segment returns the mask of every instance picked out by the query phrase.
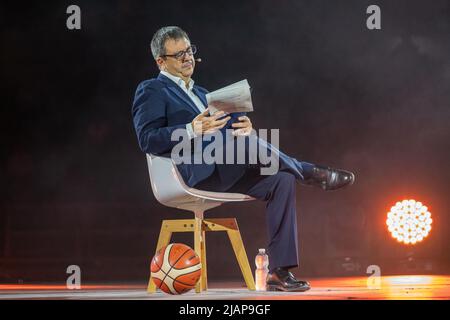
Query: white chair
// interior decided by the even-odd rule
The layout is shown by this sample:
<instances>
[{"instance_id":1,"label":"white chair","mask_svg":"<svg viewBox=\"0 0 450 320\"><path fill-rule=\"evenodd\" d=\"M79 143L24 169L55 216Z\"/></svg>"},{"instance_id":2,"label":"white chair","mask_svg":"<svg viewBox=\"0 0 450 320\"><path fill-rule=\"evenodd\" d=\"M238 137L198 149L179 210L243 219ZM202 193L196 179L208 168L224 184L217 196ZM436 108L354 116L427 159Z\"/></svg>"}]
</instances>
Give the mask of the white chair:
<instances>
[{"instance_id":1,"label":"white chair","mask_svg":"<svg viewBox=\"0 0 450 320\"><path fill-rule=\"evenodd\" d=\"M160 157L147 154L147 160L152 190L157 200L164 205L181 209L188 210L194 213L194 219L163 220L157 245L156 251L169 244L173 232L194 232L194 250L201 259L202 269L201 277L196 286L195 291L199 293L207 289L207 273L206 244L205 233L208 231L226 231L228 235L246 284L249 290L255 290L255 284L253 276L242 240L236 219L234 218L228 218L204 219L204 213L205 211L218 206L226 202L236 202L254 200L254 198L243 194L233 193L225 193L204 191L188 187L183 180L175 165L170 158ZM156 287L150 276L148 287L148 292L152 293L156 291Z\"/></svg>"}]
</instances>

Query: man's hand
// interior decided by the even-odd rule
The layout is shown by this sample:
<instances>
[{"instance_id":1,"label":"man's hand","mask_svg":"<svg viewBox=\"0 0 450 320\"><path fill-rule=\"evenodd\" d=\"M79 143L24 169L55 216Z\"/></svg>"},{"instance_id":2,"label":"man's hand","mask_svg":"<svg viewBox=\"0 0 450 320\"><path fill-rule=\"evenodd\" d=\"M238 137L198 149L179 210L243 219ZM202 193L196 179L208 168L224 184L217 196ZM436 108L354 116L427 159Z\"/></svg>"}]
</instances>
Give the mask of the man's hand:
<instances>
[{"instance_id":1,"label":"man's hand","mask_svg":"<svg viewBox=\"0 0 450 320\"><path fill-rule=\"evenodd\" d=\"M227 122L230 118L230 115L222 119L216 120L224 115L224 111L220 111L216 112L213 116L209 116L209 109L206 110L194 118L192 122L191 122L193 130L196 135L207 134L213 133L219 130L225 126Z\"/></svg>"},{"instance_id":2,"label":"man's hand","mask_svg":"<svg viewBox=\"0 0 450 320\"><path fill-rule=\"evenodd\" d=\"M236 136L249 136L252 130L252 124L250 120L247 116L242 116L238 118L239 122L236 122L232 124L233 129L234 128L239 128L234 130L233 130L232 134Z\"/></svg>"}]
</instances>

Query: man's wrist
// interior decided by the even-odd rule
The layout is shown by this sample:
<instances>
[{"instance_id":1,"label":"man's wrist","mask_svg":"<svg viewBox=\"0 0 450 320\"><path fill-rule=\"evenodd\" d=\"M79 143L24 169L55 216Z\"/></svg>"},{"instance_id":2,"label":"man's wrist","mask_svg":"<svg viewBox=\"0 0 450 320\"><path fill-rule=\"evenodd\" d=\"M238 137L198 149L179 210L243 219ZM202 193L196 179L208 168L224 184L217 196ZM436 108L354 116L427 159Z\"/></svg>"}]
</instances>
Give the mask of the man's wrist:
<instances>
[{"instance_id":1,"label":"man's wrist","mask_svg":"<svg viewBox=\"0 0 450 320\"><path fill-rule=\"evenodd\" d=\"M193 139L193 138L197 137L197 136L194 131L192 123L188 123L187 125L186 123L186 128L189 139Z\"/></svg>"}]
</instances>

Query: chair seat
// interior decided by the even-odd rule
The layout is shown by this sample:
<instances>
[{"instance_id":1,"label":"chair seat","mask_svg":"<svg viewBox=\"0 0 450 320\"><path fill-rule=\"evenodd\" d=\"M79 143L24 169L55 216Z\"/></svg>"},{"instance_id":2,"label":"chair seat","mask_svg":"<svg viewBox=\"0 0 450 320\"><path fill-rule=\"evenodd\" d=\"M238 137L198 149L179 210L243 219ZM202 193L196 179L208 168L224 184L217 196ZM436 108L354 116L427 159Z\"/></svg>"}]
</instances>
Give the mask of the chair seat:
<instances>
[{"instance_id":1,"label":"chair seat","mask_svg":"<svg viewBox=\"0 0 450 320\"><path fill-rule=\"evenodd\" d=\"M207 200L217 201L222 202L245 201L249 201L254 200L256 199L252 197L244 194L236 193L228 193L216 192L201 190L193 188L185 188L186 192L187 192L193 196Z\"/></svg>"}]
</instances>

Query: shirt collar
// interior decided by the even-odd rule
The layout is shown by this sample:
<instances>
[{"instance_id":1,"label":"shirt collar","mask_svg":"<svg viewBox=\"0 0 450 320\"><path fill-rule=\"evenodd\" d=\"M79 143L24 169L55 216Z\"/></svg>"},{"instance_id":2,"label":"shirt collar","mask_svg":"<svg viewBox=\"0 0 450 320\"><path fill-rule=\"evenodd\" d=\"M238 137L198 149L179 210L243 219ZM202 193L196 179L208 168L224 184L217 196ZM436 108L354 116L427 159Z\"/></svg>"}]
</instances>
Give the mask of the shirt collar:
<instances>
[{"instance_id":1,"label":"shirt collar","mask_svg":"<svg viewBox=\"0 0 450 320\"><path fill-rule=\"evenodd\" d=\"M160 71L160 73L167 77L174 82L180 87L185 90L186 90L186 88L184 80L179 77L173 75L168 72L164 71ZM190 79L189 83L188 84L188 88L187 90L191 91L193 87L194 83L194 80Z\"/></svg>"}]
</instances>

